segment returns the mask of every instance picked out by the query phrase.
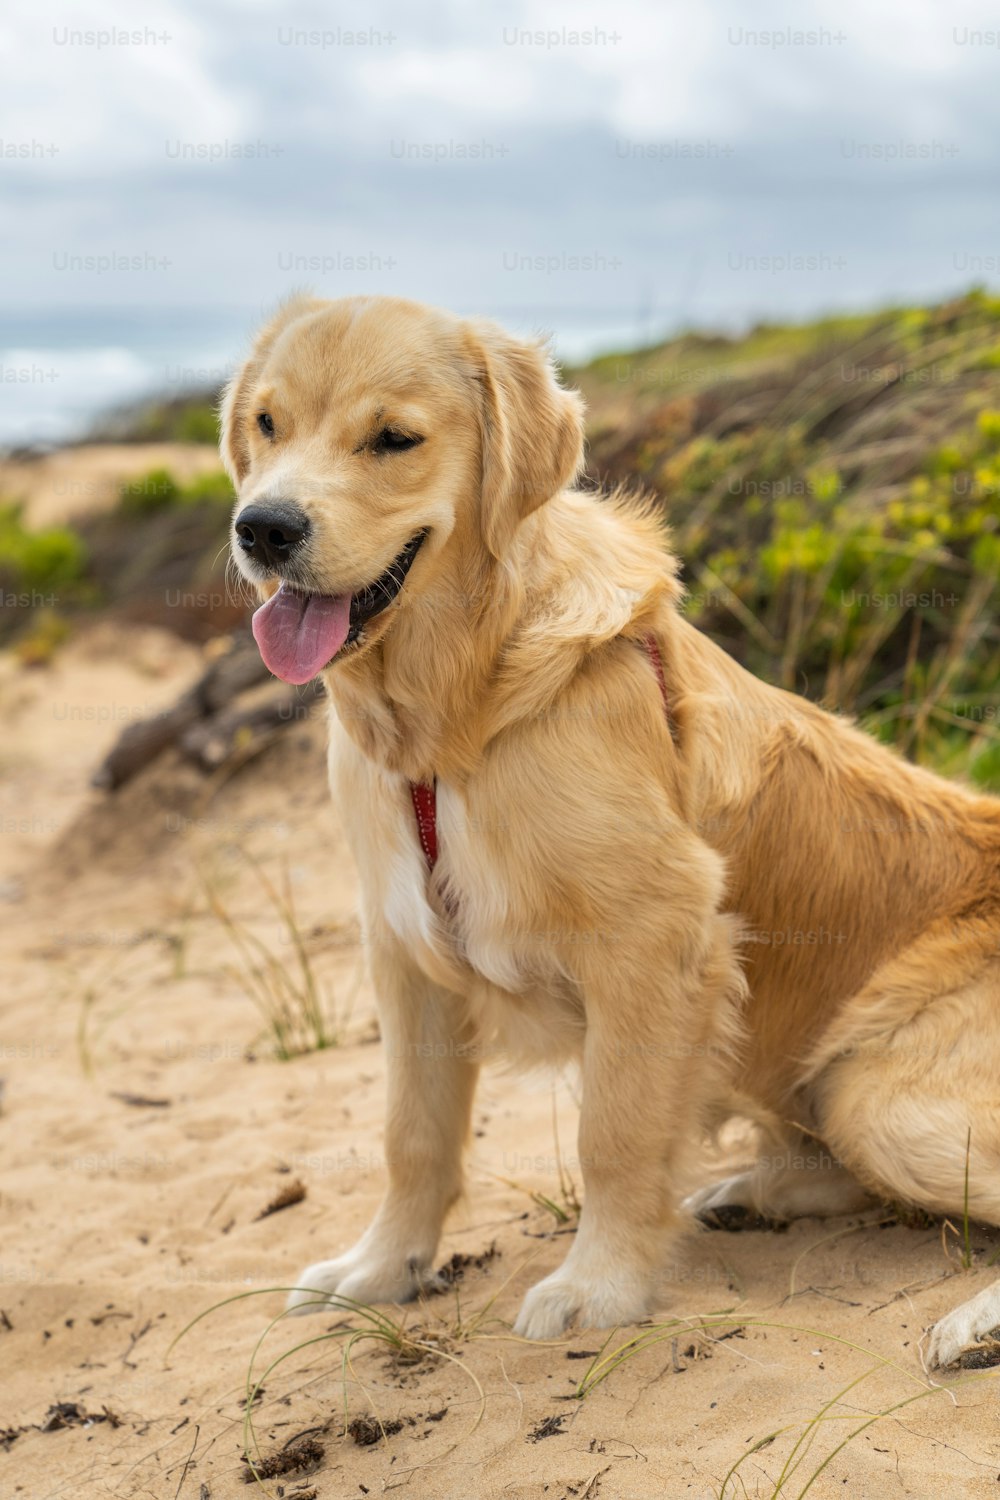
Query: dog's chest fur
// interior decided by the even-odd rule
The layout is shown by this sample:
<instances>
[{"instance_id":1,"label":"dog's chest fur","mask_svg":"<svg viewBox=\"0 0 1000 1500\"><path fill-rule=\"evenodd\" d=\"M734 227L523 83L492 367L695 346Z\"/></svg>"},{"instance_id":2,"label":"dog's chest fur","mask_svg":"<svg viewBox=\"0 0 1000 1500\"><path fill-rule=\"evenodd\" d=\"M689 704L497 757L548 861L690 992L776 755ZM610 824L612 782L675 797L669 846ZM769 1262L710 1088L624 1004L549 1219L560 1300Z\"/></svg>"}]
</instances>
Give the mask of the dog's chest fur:
<instances>
[{"instance_id":1,"label":"dog's chest fur","mask_svg":"<svg viewBox=\"0 0 1000 1500\"><path fill-rule=\"evenodd\" d=\"M386 928L429 979L464 997L484 1055L528 1067L574 1056L583 1041L582 1006L558 933L547 931L544 915L519 910L502 861L494 855L505 839L503 826L481 827L467 815L465 799L443 781L437 787L438 864L430 873L419 839L407 781L363 763L349 752L331 767L350 842L360 868L365 896L366 928Z\"/></svg>"},{"instance_id":2,"label":"dog's chest fur","mask_svg":"<svg viewBox=\"0 0 1000 1500\"><path fill-rule=\"evenodd\" d=\"M424 865L423 879L410 887L418 911L405 914L397 907L393 915L404 918L398 934L413 952L414 917L420 931L435 930L451 964L455 964L484 1047L522 1065L547 1064L577 1052L582 1039L582 1009L570 967L558 953L559 933L548 931L543 913L523 912L507 878L505 862L494 855L508 833L501 811L494 826L485 827L466 814L464 799L444 782L437 789L438 864L432 878Z\"/></svg>"}]
</instances>

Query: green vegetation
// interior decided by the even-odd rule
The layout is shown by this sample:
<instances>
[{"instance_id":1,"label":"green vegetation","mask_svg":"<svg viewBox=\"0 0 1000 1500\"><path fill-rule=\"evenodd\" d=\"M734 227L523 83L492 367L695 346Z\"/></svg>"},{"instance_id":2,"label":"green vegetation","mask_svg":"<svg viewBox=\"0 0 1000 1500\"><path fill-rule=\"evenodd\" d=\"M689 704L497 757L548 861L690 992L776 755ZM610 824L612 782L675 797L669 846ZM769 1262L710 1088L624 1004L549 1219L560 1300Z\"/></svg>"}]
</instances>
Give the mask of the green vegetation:
<instances>
[{"instance_id":1,"label":"green vegetation","mask_svg":"<svg viewBox=\"0 0 1000 1500\"><path fill-rule=\"evenodd\" d=\"M605 356L568 375L588 398L591 478L648 488L660 496L684 570L689 617L755 674L859 718L876 734L913 758L1000 790L1000 597L1000 298L978 290L942 306L831 318L796 327L761 326L739 339L689 334L649 349ZM198 587L221 593L231 487L222 471L185 485L164 468L124 485L117 509L68 529L26 532L16 509L0 512L0 577L8 591L48 590L73 603L141 601L148 620L157 599ZM215 435L215 411L207 395L145 407L146 429L128 428L125 437ZM174 606L161 621L203 636L238 622L240 604L197 620ZM26 610L8 613L7 627L25 629Z\"/></svg>"},{"instance_id":2,"label":"green vegetation","mask_svg":"<svg viewBox=\"0 0 1000 1500\"><path fill-rule=\"evenodd\" d=\"M179 486L169 470L162 468L151 471L145 475L122 483L119 493L119 509L126 514L141 514L167 509L177 503L181 492Z\"/></svg>"},{"instance_id":3,"label":"green vegetation","mask_svg":"<svg viewBox=\"0 0 1000 1500\"><path fill-rule=\"evenodd\" d=\"M28 667L45 667L52 662L61 646L66 642L71 633L68 621L56 611L44 608L33 612L30 627L18 637L14 650L21 665Z\"/></svg>"},{"instance_id":4,"label":"green vegetation","mask_svg":"<svg viewBox=\"0 0 1000 1500\"><path fill-rule=\"evenodd\" d=\"M1000 788L1000 628L1000 300L977 292L941 308L903 310L788 329L761 327L740 341L689 336L636 355L607 356L575 374L592 412L591 468L596 478L647 485L662 497L675 548L684 562L689 616L757 675L861 718L871 730L915 759L970 776L983 787Z\"/></svg>"},{"instance_id":5,"label":"green vegetation","mask_svg":"<svg viewBox=\"0 0 1000 1500\"><path fill-rule=\"evenodd\" d=\"M213 405L196 404L180 409L177 414L175 424L176 441L190 443L217 445L219 440L219 430L217 412Z\"/></svg>"},{"instance_id":6,"label":"green vegetation","mask_svg":"<svg viewBox=\"0 0 1000 1500\"><path fill-rule=\"evenodd\" d=\"M223 469L204 474L191 481L180 489L179 496L181 504L198 504L206 502L223 506L225 510L227 523L229 512L235 501L235 492L228 476Z\"/></svg>"},{"instance_id":7,"label":"green vegetation","mask_svg":"<svg viewBox=\"0 0 1000 1500\"><path fill-rule=\"evenodd\" d=\"M280 886L271 880L259 862L246 850L242 855L255 871L262 897L253 922L244 922L225 904L217 885L204 873L202 881L208 908L230 940L240 962L226 970L260 1012L265 1024L265 1034L277 1058L284 1061L315 1050L337 1046L349 1019L351 998L339 1013L315 972L306 938L296 911L290 877L286 866ZM281 931L277 946L260 937L260 911L272 912Z\"/></svg>"},{"instance_id":8,"label":"green vegetation","mask_svg":"<svg viewBox=\"0 0 1000 1500\"><path fill-rule=\"evenodd\" d=\"M262 1410L269 1387L286 1373L283 1367L307 1350L310 1359L319 1345L330 1345L340 1353L343 1400L343 1437L350 1431L350 1398L355 1386L361 1389L372 1412L363 1441L366 1446L380 1439L384 1443L403 1425L398 1421L386 1424L367 1381L360 1383L355 1366L361 1352L377 1352L390 1373L447 1362L468 1381L475 1395L472 1420L441 1457L445 1457L474 1433L485 1413L487 1400L485 1388L467 1362L452 1350L488 1335L481 1331L496 1295L470 1319L463 1319L459 1308L455 1322L436 1329L409 1331L405 1319L396 1319L379 1309L347 1297L318 1295L317 1300L329 1303L331 1314L338 1314L335 1327L297 1342L264 1362L264 1345L272 1333L285 1327L288 1311L277 1314L264 1327L253 1348L247 1368L243 1408L244 1481L271 1495L265 1481L274 1473L262 1453L254 1415ZM216 1312L251 1298L311 1289L272 1287L242 1292L216 1302L188 1322L167 1347L166 1360L194 1327ZM314 1449L316 1461L324 1456L321 1444Z\"/></svg>"},{"instance_id":9,"label":"green vegetation","mask_svg":"<svg viewBox=\"0 0 1000 1500\"><path fill-rule=\"evenodd\" d=\"M234 501L234 490L227 476L223 470L201 476L185 485L180 484L167 468L150 470L146 475L122 483L119 498L119 510L128 515L143 515L176 507L197 506L207 502L224 506L228 512Z\"/></svg>"},{"instance_id":10,"label":"green vegetation","mask_svg":"<svg viewBox=\"0 0 1000 1500\"><path fill-rule=\"evenodd\" d=\"M174 397L142 402L109 413L93 427L91 438L97 441L130 442L172 442L217 445L219 438L217 404L221 391L208 389Z\"/></svg>"},{"instance_id":11,"label":"green vegetation","mask_svg":"<svg viewBox=\"0 0 1000 1500\"><path fill-rule=\"evenodd\" d=\"M8 504L0 507L0 587L4 595L43 595L75 585L83 578L87 559L86 548L81 538L66 527L53 527L32 531L24 526L21 506Z\"/></svg>"},{"instance_id":12,"label":"green vegetation","mask_svg":"<svg viewBox=\"0 0 1000 1500\"><path fill-rule=\"evenodd\" d=\"M225 586L227 526L235 492L221 468L182 484L168 468L158 468L122 484L115 508L79 519L74 525L33 529L25 524L22 506L0 504L0 605L0 641L12 641L24 665L45 666L71 631L72 620L85 610L118 609L129 618L162 625L199 640L237 625L245 607Z\"/></svg>"}]
</instances>

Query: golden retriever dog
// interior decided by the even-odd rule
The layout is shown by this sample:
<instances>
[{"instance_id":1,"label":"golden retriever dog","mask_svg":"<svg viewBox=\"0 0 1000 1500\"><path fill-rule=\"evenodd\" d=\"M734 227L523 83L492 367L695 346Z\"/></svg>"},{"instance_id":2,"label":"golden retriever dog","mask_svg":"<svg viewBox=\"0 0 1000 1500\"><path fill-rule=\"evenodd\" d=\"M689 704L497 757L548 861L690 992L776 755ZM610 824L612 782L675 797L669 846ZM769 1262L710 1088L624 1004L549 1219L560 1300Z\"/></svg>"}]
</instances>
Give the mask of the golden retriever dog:
<instances>
[{"instance_id":1,"label":"golden retriever dog","mask_svg":"<svg viewBox=\"0 0 1000 1500\"><path fill-rule=\"evenodd\" d=\"M675 564L651 503L574 489L584 443L581 399L559 385L545 351L496 327L393 298L294 299L267 324L224 396L222 452L238 493L231 546L238 570L266 597L252 624L266 665L290 683L322 676L330 699L330 775L359 873L364 930L388 1063L387 1194L359 1244L303 1271L292 1306L324 1306L333 1294L375 1304L410 1299L431 1277L444 1218L462 1191L462 1159L480 1062L497 1054L523 1065L579 1063L582 1087L579 1145L586 1202L566 1260L527 1293L515 1329L531 1339L558 1336L569 1326L629 1324L649 1315L676 1234L695 1216L742 1208L777 1218L854 1212L879 1197L952 1216L969 1215L1000 1226L1000 804L906 763L846 722L752 677L681 616ZM731 1114L753 1117L768 1144L755 1169L680 1199L693 1147ZM989 1286L932 1329L929 1360L945 1366L1000 1324L1000 1284Z\"/></svg>"}]
</instances>

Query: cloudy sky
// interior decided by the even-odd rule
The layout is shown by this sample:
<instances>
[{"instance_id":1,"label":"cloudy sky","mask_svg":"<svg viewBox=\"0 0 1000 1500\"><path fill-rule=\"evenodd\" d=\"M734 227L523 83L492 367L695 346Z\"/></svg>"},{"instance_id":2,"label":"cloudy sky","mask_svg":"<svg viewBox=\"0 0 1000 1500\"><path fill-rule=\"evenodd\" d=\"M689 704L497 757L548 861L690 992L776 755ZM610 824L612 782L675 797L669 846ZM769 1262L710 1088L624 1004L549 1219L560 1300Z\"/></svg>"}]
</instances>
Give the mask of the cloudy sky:
<instances>
[{"instance_id":1,"label":"cloudy sky","mask_svg":"<svg viewBox=\"0 0 1000 1500\"><path fill-rule=\"evenodd\" d=\"M996 155L1000 130L1000 12L984 0L840 0L837 5L619 0L612 4L385 3L281 6L259 0L205 7L182 0L138 9L118 0L53 5L16 0L1 18L0 180L5 275L0 290L0 442L64 435L109 401L220 376L238 354L252 326L283 292L308 285L331 297L359 291L397 293L551 332L565 357L644 342L683 326L738 329L762 317L789 319L900 300L938 298L978 281L1000 282Z\"/></svg>"}]
</instances>

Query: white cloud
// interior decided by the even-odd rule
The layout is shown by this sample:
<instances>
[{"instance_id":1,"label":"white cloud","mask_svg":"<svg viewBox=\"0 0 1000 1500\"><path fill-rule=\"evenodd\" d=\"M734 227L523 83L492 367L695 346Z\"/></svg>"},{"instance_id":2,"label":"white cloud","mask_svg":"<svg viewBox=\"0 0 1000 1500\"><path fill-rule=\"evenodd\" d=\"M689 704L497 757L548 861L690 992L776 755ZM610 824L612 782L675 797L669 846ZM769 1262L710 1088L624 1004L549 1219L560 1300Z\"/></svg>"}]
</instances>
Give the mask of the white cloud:
<instances>
[{"instance_id":1,"label":"white cloud","mask_svg":"<svg viewBox=\"0 0 1000 1500\"><path fill-rule=\"evenodd\" d=\"M0 48L9 60L4 81L3 130L5 140L54 142L59 154L45 161L47 178L100 176L113 170L165 160L165 142L181 133L187 140L238 139L247 115L237 91L221 84L208 67L206 28L171 3L137 10L125 0L102 0L97 6L64 4L40 16L25 7L13 11L3 24Z\"/></svg>"},{"instance_id":2,"label":"white cloud","mask_svg":"<svg viewBox=\"0 0 1000 1500\"><path fill-rule=\"evenodd\" d=\"M26 158L0 157L0 211L18 232L8 237L1 302L14 344L95 351L94 399L115 384L103 350L118 349L139 362L120 371L125 386L170 360L185 360L205 321L210 354L239 337L284 289L309 281L328 296L363 290L398 292L552 328L575 349L652 334L679 321L729 322L950 292L982 276L967 269L977 258L1000 265L992 176L1000 125L999 48L958 44L966 29L1000 30L989 0L839 1L808 6L738 0L626 0L581 11L566 0L409 5L299 0L288 9L269 0L160 0L138 13L121 0L56 0L54 11L14 7L0 21L0 48L6 61L0 140L33 148ZM491 160L398 161L391 147L407 142L493 143L506 149ZM797 251L830 257L820 274L763 274L732 266L733 255L775 256ZM892 162L852 157L843 142L954 144L955 154ZM598 271L508 272L507 253L605 257ZM177 160L167 142L223 147L259 140L280 150L261 159ZM62 29L152 31L146 46L61 44ZM73 266L67 256L146 254L167 264L110 274ZM748 45L741 33L789 29L824 30L821 45ZM342 32L339 39L316 46L281 41L288 29ZM560 33L554 43L505 44L511 27ZM88 352L46 399L59 400L87 366ZM727 154L684 159L683 144L726 146ZM651 160L621 152L624 142L665 148ZM288 257L319 260L318 273L289 269ZM369 29L377 39L357 46L342 34Z\"/></svg>"}]
</instances>

